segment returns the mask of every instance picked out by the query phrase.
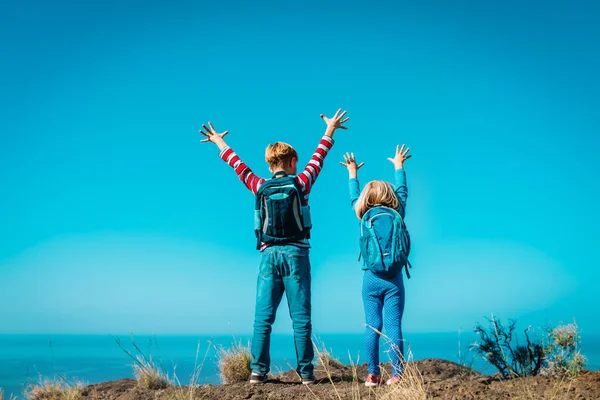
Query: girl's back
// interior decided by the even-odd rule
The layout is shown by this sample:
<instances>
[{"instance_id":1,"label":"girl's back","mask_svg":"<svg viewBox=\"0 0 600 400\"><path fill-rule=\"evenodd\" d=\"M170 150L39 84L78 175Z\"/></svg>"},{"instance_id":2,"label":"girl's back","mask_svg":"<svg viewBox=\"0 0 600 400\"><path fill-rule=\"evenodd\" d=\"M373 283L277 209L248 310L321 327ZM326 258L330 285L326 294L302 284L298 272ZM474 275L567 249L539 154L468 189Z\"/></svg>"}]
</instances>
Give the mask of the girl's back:
<instances>
[{"instance_id":1,"label":"girl's back","mask_svg":"<svg viewBox=\"0 0 600 400\"><path fill-rule=\"evenodd\" d=\"M404 161L409 158L408 150L397 146L395 158L388 159L394 164L396 183L395 187L387 182L378 180L369 182L361 192L356 172L363 164L357 165L353 154L345 154L345 165L349 172L349 187L352 207L361 222L361 254L364 258L364 270L362 295L366 321L365 344L368 362L368 375L365 381L365 386L376 386L382 383L379 364L379 345L380 333L384 327L392 347L390 354L394 376L386 383L391 384L397 382L403 374L404 350L401 326L405 300L405 293L401 269L395 272L392 267L400 265L409 265L407 258L410 247L410 240L404 224L405 208L408 193L403 165ZM377 263L384 273L377 273ZM396 256L401 256L402 260L396 260Z\"/></svg>"}]
</instances>

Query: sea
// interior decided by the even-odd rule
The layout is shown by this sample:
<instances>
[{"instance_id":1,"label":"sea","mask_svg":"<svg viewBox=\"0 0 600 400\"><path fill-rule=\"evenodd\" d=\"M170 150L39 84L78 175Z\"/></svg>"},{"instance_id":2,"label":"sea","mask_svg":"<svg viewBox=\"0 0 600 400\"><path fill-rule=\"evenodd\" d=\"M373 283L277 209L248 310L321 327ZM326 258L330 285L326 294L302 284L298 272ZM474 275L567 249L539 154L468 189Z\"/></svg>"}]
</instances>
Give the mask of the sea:
<instances>
[{"instance_id":1,"label":"sea","mask_svg":"<svg viewBox=\"0 0 600 400\"><path fill-rule=\"evenodd\" d=\"M219 347L228 348L234 343L249 344L250 336L219 335L215 336L172 335L168 336L92 335L40 335L0 335L0 386L4 391L5 398L10 398L11 394L22 400L26 386L39 382L42 378L58 378L69 382L96 383L129 377L133 377L133 357L142 356L149 358L184 385L188 384L195 367L202 367L197 383L220 384L217 366L217 355ZM455 333L404 333L407 352L412 359L439 358L466 364L483 373L495 373L494 369L468 349L477 339L472 332ZM363 334L324 334L317 337L315 342L319 348L324 349L344 363L364 363ZM272 335L271 346L272 373L294 369L296 365L293 335ZM582 352L588 359L587 370L600 370L600 336L582 338ZM382 345L381 361L387 361L386 346Z\"/></svg>"}]
</instances>

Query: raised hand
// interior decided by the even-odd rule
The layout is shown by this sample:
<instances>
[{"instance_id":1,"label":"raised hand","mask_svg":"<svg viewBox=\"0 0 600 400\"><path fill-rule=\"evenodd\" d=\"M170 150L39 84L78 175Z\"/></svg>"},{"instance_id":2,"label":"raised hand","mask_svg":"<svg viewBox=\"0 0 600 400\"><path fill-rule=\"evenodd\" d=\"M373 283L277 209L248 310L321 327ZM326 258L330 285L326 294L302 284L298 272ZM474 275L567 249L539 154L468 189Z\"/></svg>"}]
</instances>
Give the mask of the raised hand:
<instances>
[{"instance_id":1,"label":"raised hand","mask_svg":"<svg viewBox=\"0 0 600 400\"><path fill-rule=\"evenodd\" d=\"M326 122L328 129L328 133L330 130L332 134L336 129L342 129L347 130L348 128L342 125L349 120L349 117L344 118L346 114L346 110L342 112L342 109L338 109L334 116L331 118L326 117L322 114L319 116Z\"/></svg>"},{"instance_id":2,"label":"raised hand","mask_svg":"<svg viewBox=\"0 0 600 400\"><path fill-rule=\"evenodd\" d=\"M403 163L408 159L412 157L411 155L408 155L410 148L405 149L405 145L403 144L401 148L399 144L397 147L395 156L392 158L388 158L389 161L393 163L396 169L400 169L403 168Z\"/></svg>"},{"instance_id":3,"label":"raised hand","mask_svg":"<svg viewBox=\"0 0 600 400\"><path fill-rule=\"evenodd\" d=\"M347 168L351 178L356 178L357 174L357 172L364 164L364 162L361 163L357 165L357 164L354 153L347 153L343 156L345 162L340 162L340 164Z\"/></svg>"},{"instance_id":4,"label":"raised hand","mask_svg":"<svg viewBox=\"0 0 600 400\"><path fill-rule=\"evenodd\" d=\"M207 122L209 127L203 124L200 133L207 138L200 141L204 143L211 142L217 144L224 143L223 137L227 135L230 132L226 131L222 133L217 133L211 122Z\"/></svg>"}]
</instances>

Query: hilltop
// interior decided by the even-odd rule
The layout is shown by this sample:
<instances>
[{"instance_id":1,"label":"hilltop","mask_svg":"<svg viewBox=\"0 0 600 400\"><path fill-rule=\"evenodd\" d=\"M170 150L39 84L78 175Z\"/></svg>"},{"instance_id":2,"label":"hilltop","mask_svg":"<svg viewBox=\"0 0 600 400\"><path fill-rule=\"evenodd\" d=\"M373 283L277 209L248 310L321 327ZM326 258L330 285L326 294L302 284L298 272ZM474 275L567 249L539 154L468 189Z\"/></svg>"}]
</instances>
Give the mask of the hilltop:
<instances>
[{"instance_id":1,"label":"hilltop","mask_svg":"<svg viewBox=\"0 0 600 400\"><path fill-rule=\"evenodd\" d=\"M329 399L357 399L361 398L380 399L548 399L600 399L600 372L585 372L575 379L563 379L541 376L505 380L495 376L487 376L452 362L439 359L425 359L409 363L413 371L418 371L415 376L420 378L406 387L399 387L391 392L389 387L370 389L362 385L362 380L357 381L353 376L364 377L367 372L365 363L354 368L334 362L328 368L331 381L323 367L316 368L317 384L306 387L300 384L296 373L292 371L272 376L268 384L260 385L252 385L246 383L215 385L200 385L191 391L186 387L175 387L154 391L138 389L135 379L126 379L85 386L83 393L84 399L107 400L160 400L207 399L268 399L272 400ZM389 364L386 368L389 374Z\"/></svg>"}]
</instances>

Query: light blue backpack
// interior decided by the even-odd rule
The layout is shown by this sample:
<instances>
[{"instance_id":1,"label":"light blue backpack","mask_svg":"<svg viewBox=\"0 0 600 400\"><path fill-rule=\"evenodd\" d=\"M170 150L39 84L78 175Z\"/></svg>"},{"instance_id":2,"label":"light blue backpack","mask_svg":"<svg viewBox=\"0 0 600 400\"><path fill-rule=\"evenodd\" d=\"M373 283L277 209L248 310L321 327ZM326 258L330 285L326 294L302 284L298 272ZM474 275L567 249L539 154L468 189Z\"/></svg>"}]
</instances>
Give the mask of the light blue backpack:
<instances>
[{"instance_id":1,"label":"light blue backpack","mask_svg":"<svg viewBox=\"0 0 600 400\"><path fill-rule=\"evenodd\" d=\"M360 223L360 254L363 258L364 266L374 273L381 275L388 275L396 273L405 267L407 276L410 280L409 268L413 268L408 259L411 243L409 234L403 219L399 212L391 208L380 206L369 209L363 216Z\"/></svg>"}]
</instances>

